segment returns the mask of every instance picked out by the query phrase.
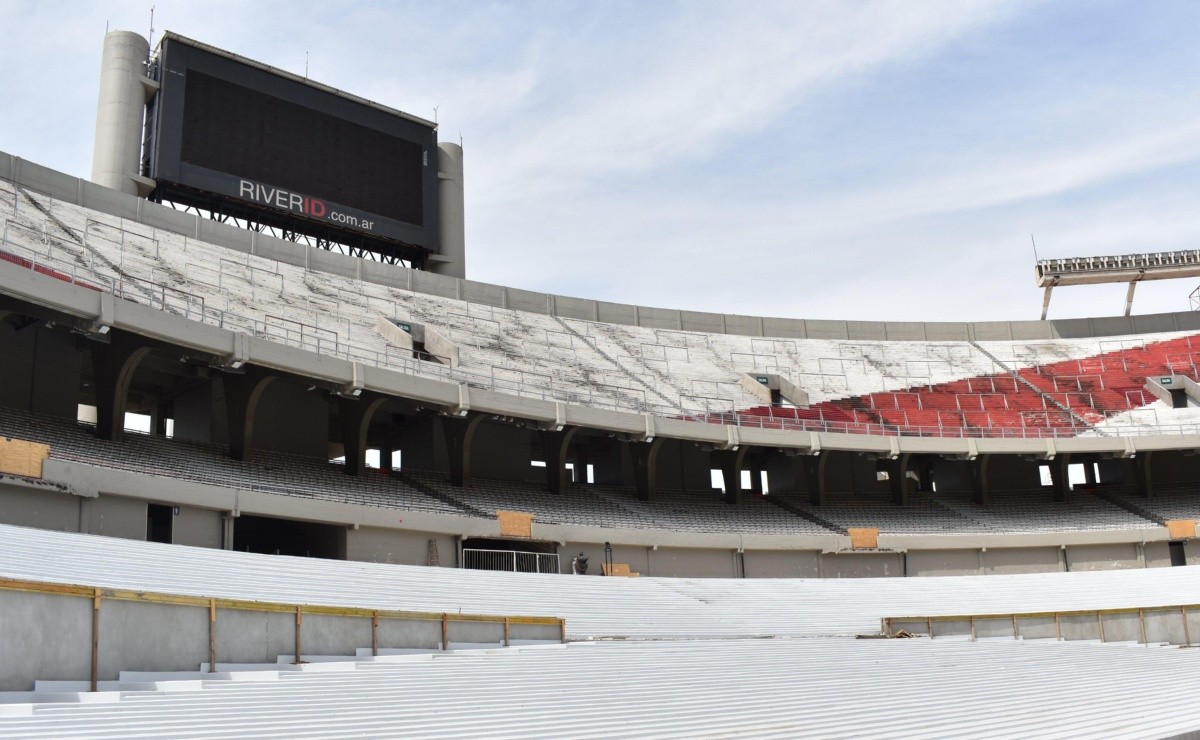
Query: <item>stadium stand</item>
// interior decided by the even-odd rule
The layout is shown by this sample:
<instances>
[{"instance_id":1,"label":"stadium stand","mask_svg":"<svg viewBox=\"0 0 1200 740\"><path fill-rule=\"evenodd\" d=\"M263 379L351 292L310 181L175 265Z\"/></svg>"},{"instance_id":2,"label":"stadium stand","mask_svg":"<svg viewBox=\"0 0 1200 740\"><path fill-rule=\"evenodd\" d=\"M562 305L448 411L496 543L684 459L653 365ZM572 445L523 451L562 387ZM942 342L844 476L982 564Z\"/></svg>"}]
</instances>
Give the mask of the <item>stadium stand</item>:
<instances>
[{"instance_id":1,"label":"stadium stand","mask_svg":"<svg viewBox=\"0 0 1200 740\"><path fill-rule=\"evenodd\" d=\"M252 461L241 462L230 459L223 446L171 440L144 434L130 434L121 444L98 439L87 425L43 416L35 416L0 406L0 436L21 438L50 445L51 458L149 475L314 499L371 506L462 515L470 513L405 485L400 479L379 475L364 477L345 476L335 465L304 456L259 452Z\"/></svg>"},{"instance_id":2,"label":"stadium stand","mask_svg":"<svg viewBox=\"0 0 1200 740\"><path fill-rule=\"evenodd\" d=\"M488 285L426 282L396 268L272 245L227 250L204 235L219 232L194 219L192 230L162 227L179 213L149 203L134 210L76 206L68 188L37 189L0 180L5 275L12 291L3 328L16 344L35 333L78 362L81 400L96 394L104 352L120 356L122 342L152 341L157 362L139 374L141 411L158 419L179 412L177 394L200 390L187 408L212 427L186 440L136 434L114 443L65 418L71 409L29 414L48 403L32 389L0 414L1 433L49 445L55 479L16 486L10 516L37 522L34 485L65 486L82 500L57 504L56 527L134 534L149 515L128 499L185 509L191 540L229 548L240 515L327 521L348 544L342 557L451 564L447 551L464 538L494 538L497 511L529 512L538 546L572 552L613 544L617 559L643 575L883 575L1168 565L1192 543L1176 541L1147 493L1188 479L1190 436L1198 430L1194 399L1180 409L1149 390L1150 378L1194 378L1195 332L1182 320L1071 338L1002 339L976 326L957 339L794 338L738 334L738 317L721 317L710 332L674 329L651 309L632 308L633 320L591 320L550 310L561 299L507 290L483 303ZM239 336L257 342L248 369L282 378L275 414L294 404L311 418L267 419L272 444L243 455L217 429L241 378ZM351 474L327 459L347 453L356 434L359 446L404 452L401 472ZM56 295L53 309L39 310L38 297L10 284L24 276L78 295L101 294L99 315ZM597 484L544 481L528 462L581 465L595 462ZM787 380L806 397L765 405L760 373ZM769 482L770 492L713 489L710 472L729 483L742 473ZM170 480L220 488L221 503L206 507L194 489L177 489ZM173 345L173 335L194 333L210 342L203 351ZM104 313L138 318L102 337ZM941 337L959 330L930 325L896 331ZM89 482L88 470L128 472L128 480L97 474L108 490ZM374 422L355 414L382 401L391 404ZM42 362L35 345L22 345L28 372ZM1067 468L1086 468L1086 482L1068 483ZM473 429L479 433L474 466L467 465ZM868 543L850 536L851 529L878 532ZM295 444L284 424L313 441ZM373 367L393 371L386 379L368 374ZM239 497L238 490L287 499ZM143 478L164 481L151 494ZM123 521L105 507L124 506ZM407 289L389 276L407 274ZM373 401L353 401L366 388Z\"/></svg>"},{"instance_id":3,"label":"stadium stand","mask_svg":"<svg viewBox=\"0 0 1200 740\"><path fill-rule=\"evenodd\" d=\"M221 249L189 249L189 238L36 194L9 184L0 184L0 217L4 217L4 259L62 279L84 283L178 315L322 353L432 377L457 379L476 387L597 406L780 429L946 436L1055 437L1087 433L1104 418L1156 403L1143 387L1147 377L1172 373L1197 378L1193 335L1166 334L1124 339L1061 340L1049 342L866 342L827 340L783 340L655 329L560 318L391 289L365 281ZM388 343L377 327L379 320L420 325L444 335L457 350L457 364L415 359L410 352ZM760 406L741 383L742 377L765 372L782 374L807 391L813 404L807 408ZM1156 426L1173 426L1171 409L1156 406Z\"/></svg>"},{"instance_id":4,"label":"stadium stand","mask_svg":"<svg viewBox=\"0 0 1200 740\"><path fill-rule=\"evenodd\" d=\"M0 525L0 577L212 598L243 599L279 603L457 613L522 614L565 618L568 640L612 637L657 639L770 636L787 637L850 636L879 633L883 617L920 614L943 615L1070 611L1187 605L1200 586L1200 567L906 579L687 579L648 577L617 579L496 572L274 556L160 544Z\"/></svg>"}]
</instances>

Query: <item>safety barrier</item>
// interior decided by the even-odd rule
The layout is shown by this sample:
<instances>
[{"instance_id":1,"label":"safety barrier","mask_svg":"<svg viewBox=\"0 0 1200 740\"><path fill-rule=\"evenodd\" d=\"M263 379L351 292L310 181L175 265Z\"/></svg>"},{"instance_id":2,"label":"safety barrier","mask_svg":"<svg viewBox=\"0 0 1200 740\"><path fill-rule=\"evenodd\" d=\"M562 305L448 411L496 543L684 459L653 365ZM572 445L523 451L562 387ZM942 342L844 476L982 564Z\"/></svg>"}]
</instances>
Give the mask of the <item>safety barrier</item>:
<instances>
[{"instance_id":1,"label":"safety barrier","mask_svg":"<svg viewBox=\"0 0 1200 740\"><path fill-rule=\"evenodd\" d=\"M469 548L464 548L463 554L462 568L495 571L532 573L559 573L560 563L558 554Z\"/></svg>"},{"instance_id":2,"label":"safety barrier","mask_svg":"<svg viewBox=\"0 0 1200 740\"><path fill-rule=\"evenodd\" d=\"M440 624L440 639L434 644L402 646L449 650L452 624L493 625L497 641L509 646L514 628L533 628L526 637L536 632L543 638L551 632L558 641L566 642L566 621L557 617L448 613L280 603L224 598L215 598L0 578L0 607L6 593L18 592L85 599L91 600L90 639L90 688L96 691L101 669L101 620L104 604L111 602L128 602L146 605L201 608L207 611L207 646L208 670L216 673L218 662L218 615L222 612L252 612L286 615L293 626L294 663L303 663L303 625L306 617L329 617L369 621L372 656L378 656L381 649L394 646L381 643L380 624L389 620ZM55 628L54 620L67 610L56 608L39 617L39 635L58 646L69 637ZM119 634L115 642L138 638L139 620L126 613L115 629L123 629L131 634ZM180 622L171 616L168 628L175 644L186 640L186 636L175 634ZM44 654L43 646L24 644L19 647L33 654ZM22 616L38 618L36 609L20 609ZM7 654L5 661L10 669L19 658ZM14 624L5 629L13 634L18 626ZM224 662L241 662L234 656ZM327 627L317 632L330 632Z\"/></svg>"},{"instance_id":3,"label":"safety barrier","mask_svg":"<svg viewBox=\"0 0 1200 740\"><path fill-rule=\"evenodd\" d=\"M936 615L882 618L882 634L888 637L923 635L930 637L987 638L1086 640L1105 642L1137 642L1143 644L1165 644L1192 646L1193 621L1200 629L1200 604L1149 607L1039 612L1021 612L966 615Z\"/></svg>"}]
</instances>

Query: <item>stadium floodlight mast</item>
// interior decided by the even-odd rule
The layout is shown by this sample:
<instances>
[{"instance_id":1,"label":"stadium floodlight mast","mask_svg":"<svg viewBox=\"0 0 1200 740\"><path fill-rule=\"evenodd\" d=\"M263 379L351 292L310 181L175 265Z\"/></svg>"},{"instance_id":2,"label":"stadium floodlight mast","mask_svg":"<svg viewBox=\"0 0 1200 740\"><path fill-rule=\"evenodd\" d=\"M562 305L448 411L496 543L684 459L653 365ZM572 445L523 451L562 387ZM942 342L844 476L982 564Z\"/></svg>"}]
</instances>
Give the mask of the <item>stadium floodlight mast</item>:
<instances>
[{"instance_id":1,"label":"stadium floodlight mast","mask_svg":"<svg viewBox=\"0 0 1200 740\"><path fill-rule=\"evenodd\" d=\"M1049 259L1036 259L1036 285L1044 289L1041 319L1046 320L1052 291L1055 287L1109 283L1129 283L1123 315L1130 316L1136 284L1141 281L1200 277L1200 250L1174 251L1119 255ZM1200 301L1200 287L1192 295L1193 307Z\"/></svg>"}]
</instances>

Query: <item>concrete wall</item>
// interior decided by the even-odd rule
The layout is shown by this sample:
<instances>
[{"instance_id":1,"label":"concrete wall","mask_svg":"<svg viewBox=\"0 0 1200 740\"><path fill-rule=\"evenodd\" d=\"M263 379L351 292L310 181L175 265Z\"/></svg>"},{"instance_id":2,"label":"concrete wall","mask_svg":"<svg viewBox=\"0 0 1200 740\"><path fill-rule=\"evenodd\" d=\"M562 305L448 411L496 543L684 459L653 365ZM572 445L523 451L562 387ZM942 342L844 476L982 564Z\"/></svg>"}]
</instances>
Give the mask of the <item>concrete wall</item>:
<instances>
[{"instance_id":1,"label":"concrete wall","mask_svg":"<svg viewBox=\"0 0 1200 740\"><path fill-rule=\"evenodd\" d=\"M329 441L329 400L325 392L309 392L306 387L282 381L274 381L267 386L258 402L254 425L254 448L302 455L324 459L328 459Z\"/></svg>"},{"instance_id":2,"label":"concrete wall","mask_svg":"<svg viewBox=\"0 0 1200 740\"><path fill-rule=\"evenodd\" d=\"M194 507L180 506L172 521L172 542L176 544L200 547L219 548L223 547L223 523L222 512Z\"/></svg>"},{"instance_id":3,"label":"concrete wall","mask_svg":"<svg viewBox=\"0 0 1200 740\"><path fill-rule=\"evenodd\" d=\"M852 578L873 577L895 577L904 575L904 555L899 553L867 553L826 553L821 555L820 566L822 577L848 577Z\"/></svg>"},{"instance_id":4,"label":"concrete wall","mask_svg":"<svg viewBox=\"0 0 1200 740\"><path fill-rule=\"evenodd\" d=\"M0 644L0 691L31 691L35 680L89 680L91 672L92 599L88 597L0 590L0 622L5 632ZM194 671L209 659L209 610L206 606L102 599L99 612L98 653L98 679L117 680L121 671ZM278 656L295 656L296 620L294 613L218 609L213 633L217 663L275 663ZM359 648L371 648L371 618L362 616L304 614L300 628L300 655L354 655ZM382 618L377 640L381 649L402 647L435 649L441 646L441 623L437 620ZM448 629L449 643L503 643L503 622L451 622ZM559 640L558 625L511 625L511 639Z\"/></svg>"},{"instance_id":5,"label":"concrete wall","mask_svg":"<svg viewBox=\"0 0 1200 740\"><path fill-rule=\"evenodd\" d=\"M79 532L81 507L86 500L68 493L16 485L0 484L0 518L4 523L37 528L70 532Z\"/></svg>"},{"instance_id":6,"label":"concrete wall","mask_svg":"<svg viewBox=\"0 0 1200 740\"><path fill-rule=\"evenodd\" d=\"M977 575L982 573L982 559L980 549L958 549L956 550L938 550L910 551L907 555L907 575L915 576Z\"/></svg>"},{"instance_id":7,"label":"concrete wall","mask_svg":"<svg viewBox=\"0 0 1200 740\"><path fill-rule=\"evenodd\" d=\"M0 623L3 627L3 637L0 641L0 691L30 691L35 679L87 679L90 674L92 604L86 599L35 593L3 592L0 596Z\"/></svg>"},{"instance_id":8,"label":"concrete wall","mask_svg":"<svg viewBox=\"0 0 1200 740\"><path fill-rule=\"evenodd\" d=\"M1056 572L1064 570L1059 547L1028 547L1026 548L988 548L983 554L984 574L998 574Z\"/></svg>"},{"instance_id":9,"label":"concrete wall","mask_svg":"<svg viewBox=\"0 0 1200 740\"><path fill-rule=\"evenodd\" d=\"M109 495L103 495L97 498L85 500L82 508L80 531L92 534L138 540L145 540L147 531L147 500Z\"/></svg>"},{"instance_id":10,"label":"concrete wall","mask_svg":"<svg viewBox=\"0 0 1200 740\"><path fill-rule=\"evenodd\" d=\"M695 548L660 548L656 550L648 550L646 553L648 564L644 575L666 577L706 577L731 578L740 575L735 551L727 550L715 550Z\"/></svg>"},{"instance_id":11,"label":"concrete wall","mask_svg":"<svg viewBox=\"0 0 1200 740\"><path fill-rule=\"evenodd\" d=\"M744 577L749 578L815 578L820 576L820 553L815 551L785 550L772 551L748 550L743 553L744 565Z\"/></svg>"},{"instance_id":12,"label":"concrete wall","mask_svg":"<svg viewBox=\"0 0 1200 740\"><path fill-rule=\"evenodd\" d=\"M451 534L370 527L347 530L346 539L347 560L425 565L428 560L428 546L431 539L436 541L440 566L445 567L457 567L457 539Z\"/></svg>"},{"instance_id":13,"label":"concrete wall","mask_svg":"<svg viewBox=\"0 0 1200 740\"><path fill-rule=\"evenodd\" d=\"M1065 549L1067 569L1071 571L1088 571L1139 568L1143 567L1139 551L1141 546L1131 543L1121 544L1079 545L1069 546Z\"/></svg>"},{"instance_id":14,"label":"concrete wall","mask_svg":"<svg viewBox=\"0 0 1200 740\"><path fill-rule=\"evenodd\" d=\"M40 321L17 331L9 322L0 322L0 347L5 348L0 354L0 405L46 415L72 419L77 417L82 359L74 336L66 332L47 329Z\"/></svg>"},{"instance_id":15,"label":"concrete wall","mask_svg":"<svg viewBox=\"0 0 1200 740\"><path fill-rule=\"evenodd\" d=\"M509 424L481 422L474 435L470 453L472 477L514 481L545 480L544 469L534 470L531 465L532 455L532 431ZM426 467L418 462L417 467Z\"/></svg>"}]
</instances>

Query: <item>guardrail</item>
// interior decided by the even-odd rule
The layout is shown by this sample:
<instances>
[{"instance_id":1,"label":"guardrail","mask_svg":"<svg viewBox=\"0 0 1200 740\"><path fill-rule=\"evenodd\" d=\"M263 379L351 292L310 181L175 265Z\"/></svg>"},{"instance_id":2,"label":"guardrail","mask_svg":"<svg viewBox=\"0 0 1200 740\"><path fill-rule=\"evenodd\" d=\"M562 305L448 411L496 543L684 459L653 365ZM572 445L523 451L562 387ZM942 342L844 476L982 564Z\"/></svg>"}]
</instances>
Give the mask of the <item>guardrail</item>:
<instances>
[{"instance_id":1,"label":"guardrail","mask_svg":"<svg viewBox=\"0 0 1200 740\"><path fill-rule=\"evenodd\" d=\"M1009 637L1017 639L1095 640L1106 642L1137 640L1140 644L1163 643L1191 647L1192 620L1200 627L1200 604L1034 612L993 613L973 615L936 615L882 618L881 633L888 637L926 635L930 637L968 637L973 640L982 637Z\"/></svg>"},{"instance_id":2,"label":"guardrail","mask_svg":"<svg viewBox=\"0 0 1200 740\"><path fill-rule=\"evenodd\" d=\"M91 599L92 605L90 652L90 689L96 692L100 668L100 622L103 603L110 601L132 602L156 605L205 608L208 612L208 663L210 672L217 672L217 639L218 615L221 610L231 610L294 615L294 662L304 663L302 649L302 624L305 616L327 616L370 620L372 656L378 656L380 648L379 629L381 620L433 621L441 624L440 650L449 650L450 626L454 623L488 623L503 626L503 642L507 647L510 643L510 630L513 626L526 625L557 627L560 641L566 642L566 620L558 617L511 616L375 609L268 602L222 598L211 598L123 589L93 587L5 578L0 578L0 592L22 592ZM63 635L52 635L58 641Z\"/></svg>"},{"instance_id":3,"label":"guardrail","mask_svg":"<svg viewBox=\"0 0 1200 740\"><path fill-rule=\"evenodd\" d=\"M470 548L463 548L462 568L495 571L533 573L560 573L559 555L555 553L543 553Z\"/></svg>"}]
</instances>

